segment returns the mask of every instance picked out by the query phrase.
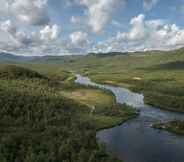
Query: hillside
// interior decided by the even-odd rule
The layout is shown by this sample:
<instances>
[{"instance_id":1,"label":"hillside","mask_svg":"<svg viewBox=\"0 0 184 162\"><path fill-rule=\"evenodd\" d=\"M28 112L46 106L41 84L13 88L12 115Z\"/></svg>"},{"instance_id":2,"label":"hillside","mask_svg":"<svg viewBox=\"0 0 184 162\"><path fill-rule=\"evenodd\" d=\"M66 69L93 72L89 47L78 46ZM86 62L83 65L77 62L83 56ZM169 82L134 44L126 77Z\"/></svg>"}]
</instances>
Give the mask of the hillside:
<instances>
[{"instance_id":1,"label":"hillside","mask_svg":"<svg viewBox=\"0 0 184 162\"><path fill-rule=\"evenodd\" d=\"M32 57L20 56L8 53L2 52L0 52L0 62L16 62L25 61L29 61L33 59L35 57Z\"/></svg>"},{"instance_id":2,"label":"hillside","mask_svg":"<svg viewBox=\"0 0 184 162\"><path fill-rule=\"evenodd\" d=\"M156 51L133 53L126 55L120 55L100 57L96 55L91 55L85 56L81 58L76 58L72 63L60 64L63 69L76 71L84 75L87 75L91 78L97 82L111 84L121 86L125 86L133 90L141 92L145 94L145 101L149 104L157 106L161 108L169 110L176 111L184 112L184 62L184 49L182 48L180 49L166 52Z\"/></svg>"},{"instance_id":3,"label":"hillside","mask_svg":"<svg viewBox=\"0 0 184 162\"><path fill-rule=\"evenodd\" d=\"M45 79L48 78L40 74L39 73L32 70L31 70L21 67L14 65L1 65L0 68L0 79L37 79L35 78L40 79Z\"/></svg>"},{"instance_id":4,"label":"hillside","mask_svg":"<svg viewBox=\"0 0 184 162\"><path fill-rule=\"evenodd\" d=\"M88 76L97 82L105 83L110 84L121 86L125 86L133 90L141 92L145 94L145 101L149 104L157 106L161 108L169 110L176 111L184 112L184 104L183 99L184 93L184 72L183 74L184 66L184 48L170 51L150 51L144 52L122 53L94 54L94 53L84 56L50 56L40 57L30 61L29 64L20 63L23 66L28 67L34 69L38 69L42 73L46 73L50 70L50 77L57 77L65 79L60 74L65 74L61 70L67 71L71 71L76 73L80 73ZM65 75L68 76L67 72Z\"/></svg>"},{"instance_id":5,"label":"hillside","mask_svg":"<svg viewBox=\"0 0 184 162\"><path fill-rule=\"evenodd\" d=\"M60 161L91 162L95 161L102 162L119 162L118 160L113 158L106 154L103 146L97 143L96 136L96 131L101 128L108 127L121 123L136 116L135 110L125 105L116 105L112 94L105 91L89 87L82 86L75 84L68 79L73 75L69 73L69 74L65 80L45 79L47 77L35 71L17 66L13 65L0 65L0 130L0 161L5 162L55 162ZM100 95L100 100L97 102L88 99L89 96L99 98ZM98 108L92 115L90 107L94 105ZM76 97L76 95L83 93L82 97ZM108 99L109 103L105 103Z\"/></svg>"}]
</instances>

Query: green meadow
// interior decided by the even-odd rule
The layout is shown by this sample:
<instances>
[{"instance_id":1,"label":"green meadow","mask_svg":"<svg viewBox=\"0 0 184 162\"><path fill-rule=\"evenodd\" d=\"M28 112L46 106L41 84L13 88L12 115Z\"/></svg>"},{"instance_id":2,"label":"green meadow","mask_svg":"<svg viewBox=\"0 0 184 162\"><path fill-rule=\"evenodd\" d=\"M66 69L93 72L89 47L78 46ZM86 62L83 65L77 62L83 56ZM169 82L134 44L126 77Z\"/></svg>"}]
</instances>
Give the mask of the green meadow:
<instances>
[{"instance_id":1,"label":"green meadow","mask_svg":"<svg viewBox=\"0 0 184 162\"><path fill-rule=\"evenodd\" d=\"M66 70L73 71L80 73L89 77L96 82L115 85L129 88L140 93L144 93L145 97L145 102L151 105L157 106L157 107L173 111L184 112L184 72L184 49L174 50L175 51L163 52L157 51L137 53L111 55L107 54L96 55L94 54L82 57L64 58L69 60L64 62L67 62L59 64L61 68ZM54 63L54 62L47 60L46 63Z\"/></svg>"}]
</instances>

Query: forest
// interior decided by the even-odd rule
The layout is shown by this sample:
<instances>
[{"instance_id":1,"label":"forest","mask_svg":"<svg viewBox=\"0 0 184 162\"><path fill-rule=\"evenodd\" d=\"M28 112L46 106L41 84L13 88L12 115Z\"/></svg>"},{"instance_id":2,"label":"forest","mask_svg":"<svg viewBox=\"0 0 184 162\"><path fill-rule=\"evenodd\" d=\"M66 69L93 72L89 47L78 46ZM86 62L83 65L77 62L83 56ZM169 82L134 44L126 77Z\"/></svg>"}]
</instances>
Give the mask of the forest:
<instances>
[{"instance_id":1,"label":"forest","mask_svg":"<svg viewBox=\"0 0 184 162\"><path fill-rule=\"evenodd\" d=\"M90 116L88 107L81 103L61 95L60 91L64 91L81 86L73 83L61 83L61 82L34 71L13 65L0 66L0 146L0 161L3 162L114 162L119 161L109 156L105 151L105 147L97 142L96 135L96 130L107 126L107 124L98 122L99 120L95 120ZM125 105L121 105L126 109L117 110L117 106L104 108L99 111L95 112L99 118L104 116L116 118L119 123L136 116L135 110ZM108 126L112 126L112 123L108 123Z\"/></svg>"}]
</instances>

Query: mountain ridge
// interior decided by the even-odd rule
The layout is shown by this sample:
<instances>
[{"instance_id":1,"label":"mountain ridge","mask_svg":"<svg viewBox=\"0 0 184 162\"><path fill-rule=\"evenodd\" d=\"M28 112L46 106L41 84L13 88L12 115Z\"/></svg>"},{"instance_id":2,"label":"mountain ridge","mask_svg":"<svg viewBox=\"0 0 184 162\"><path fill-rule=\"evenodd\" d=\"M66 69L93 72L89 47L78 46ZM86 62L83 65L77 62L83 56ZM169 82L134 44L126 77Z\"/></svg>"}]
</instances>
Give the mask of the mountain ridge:
<instances>
[{"instance_id":1,"label":"mountain ridge","mask_svg":"<svg viewBox=\"0 0 184 162\"><path fill-rule=\"evenodd\" d=\"M184 53L184 47L178 49L167 51L156 50L148 51L144 51L126 52L112 52L102 53L104 52L96 53L92 53L94 52L89 53L86 55L60 55L62 56L54 55L36 56L24 56L16 55L12 53L4 52L0 52L0 62L13 62L30 61L58 61L62 58L64 62L69 60L71 60L73 56L78 57L92 56L101 57L108 57L122 55L137 54L143 54L147 55L152 54L161 54L174 53L172 54L179 53Z\"/></svg>"}]
</instances>

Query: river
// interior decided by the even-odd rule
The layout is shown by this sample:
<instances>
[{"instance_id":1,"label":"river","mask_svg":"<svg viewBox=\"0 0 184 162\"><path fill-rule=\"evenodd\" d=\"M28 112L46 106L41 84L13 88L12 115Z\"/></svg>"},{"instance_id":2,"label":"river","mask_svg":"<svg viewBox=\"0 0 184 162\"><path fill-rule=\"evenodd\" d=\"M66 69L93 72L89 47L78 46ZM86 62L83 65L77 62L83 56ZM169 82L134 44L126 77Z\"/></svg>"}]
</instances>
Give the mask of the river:
<instances>
[{"instance_id":1,"label":"river","mask_svg":"<svg viewBox=\"0 0 184 162\"><path fill-rule=\"evenodd\" d=\"M151 128L152 124L158 121L165 121L175 119L184 119L184 114L180 113L171 112L162 110L161 109L144 104L144 98L143 94L135 93L125 88L112 86L108 85L98 84L91 81L88 77L84 77L78 74L77 73L75 82L85 85L89 85L107 89L113 92L116 97L116 101L119 103L125 103L134 107L140 111L140 115L136 118L129 121L119 126L114 127L109 129L102 130L97 133L97 139L101 142L105 143L108 152L113 155L126 162L184 162L184 137L173 134L168 132L155 129Z\"/></svg>"}]
</instances>

